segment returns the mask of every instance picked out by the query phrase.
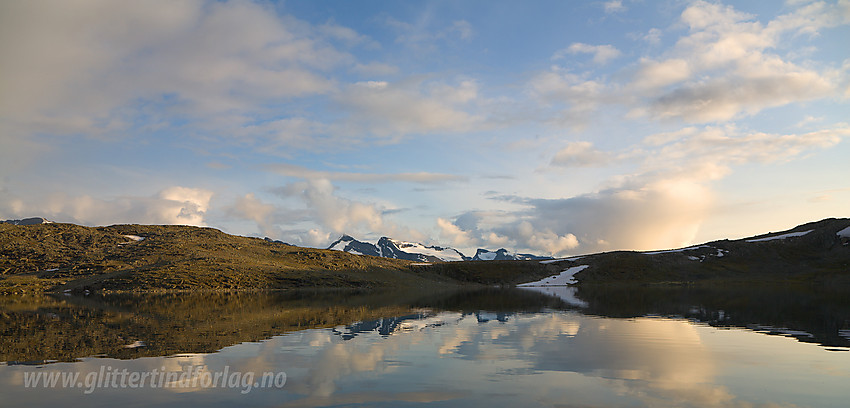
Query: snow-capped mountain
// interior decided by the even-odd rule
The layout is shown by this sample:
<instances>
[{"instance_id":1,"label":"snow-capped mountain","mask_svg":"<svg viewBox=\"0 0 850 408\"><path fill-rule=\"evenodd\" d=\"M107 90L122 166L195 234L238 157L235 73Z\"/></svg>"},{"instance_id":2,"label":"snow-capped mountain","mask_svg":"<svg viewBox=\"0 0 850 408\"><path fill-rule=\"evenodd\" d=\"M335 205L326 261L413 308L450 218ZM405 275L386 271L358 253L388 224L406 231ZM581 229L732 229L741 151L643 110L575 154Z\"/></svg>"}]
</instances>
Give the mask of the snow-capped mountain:
<instances>
[{"instance_id":1,"label":"snow-capped mountain","mask_svg":"<svg viewBox=\"0 0 850 408\"><path fill-rule=\"evenodd\" d=\"M327 249L338 250L358 255L382 256L382 255L377 246L373 244L359 241L348 235L343 235L336 241L331 244Z\"/></svg>"},{"instance_id":2,"label":"snow-capped mountain","mask_svg":"<svg viewBox=\"0 0 850 408\"><path fill-rule=\"evenodd\" d=\"M327 249L338 250L359 255L366 255L423 262L443 262L477 260L537 260L552 259L548 257L543 257L527 254L517 254L511 253L504 249L500 249L496 251L491 251L484 249L478 249L476 255L471 258L465 255L456 249L450 247L432 246L396 240L386 237L380 238L376 244L360 241L348 235L344 235L331 244Z\"/></svg>"},{"instance_id":3,"label":"snow-capped mountain","mask_svg":"<svg viewBox=\"0 0 850 408\"><path fill-rule=\"evenodd\" d=\"M551 257L546 257L529 254L510 253L505 249L503 248L496 251L492 251L484 249L478 249L475 255L471 260L477 261L480 260L486 261L493 260L542 260L551 259Z\"/></svg>"},{"instance_id":4,"label":"snow-capped mountain","mask_svg":"<svg viewBox=\"0 0 850 408\"><path fill-rule=\"evenodd\" d=\"M382 237L377 244L379 250L384 257L403 259L426 262L451 261L462 261L470 259L456 249L448 247L432 246L425 246L421 244L394 240L386 237Z\"/></svg>"},{"instance_id":5,"label":"snow-capped mountain","mask_svg":"<svg viewBox=\"0 0 850 408\"><path fill-rule=\"evenodd\" d=\"M394 240L387 237L380 238L376 244L360 241L348 235L344 235L329 246L328 249L344 251L350 253L360 255L366 255L423 262L440 262L470 260L454 248L434 246L427 246L420 244Z\"/></svg>"}]
</instances>

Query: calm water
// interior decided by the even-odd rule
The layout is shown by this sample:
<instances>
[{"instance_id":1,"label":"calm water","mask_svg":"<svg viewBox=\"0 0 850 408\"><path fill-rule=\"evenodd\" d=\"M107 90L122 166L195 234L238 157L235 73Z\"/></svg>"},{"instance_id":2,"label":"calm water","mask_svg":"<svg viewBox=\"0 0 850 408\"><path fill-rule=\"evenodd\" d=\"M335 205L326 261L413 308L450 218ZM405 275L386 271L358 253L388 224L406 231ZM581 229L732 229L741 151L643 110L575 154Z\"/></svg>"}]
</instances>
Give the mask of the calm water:
<instances>
[{"instance_id":1,"label":"calm water","mask_svg":"<svg viewBox=\"0 0 850 408\"><path fill-rule=\"evenodd\" d=\"M84 403L90 406L342 406L430 406L703 407L847 407L850 402L850 299L845 292L779 289L648 289L632 288L563 290L544 293L527 290L480 290L472 292L359 293L334 291L143 296L0 298L0 406L52 406ZM37 376L58 378L55 386L25 384Z\"/></svg>"}]
</instances>

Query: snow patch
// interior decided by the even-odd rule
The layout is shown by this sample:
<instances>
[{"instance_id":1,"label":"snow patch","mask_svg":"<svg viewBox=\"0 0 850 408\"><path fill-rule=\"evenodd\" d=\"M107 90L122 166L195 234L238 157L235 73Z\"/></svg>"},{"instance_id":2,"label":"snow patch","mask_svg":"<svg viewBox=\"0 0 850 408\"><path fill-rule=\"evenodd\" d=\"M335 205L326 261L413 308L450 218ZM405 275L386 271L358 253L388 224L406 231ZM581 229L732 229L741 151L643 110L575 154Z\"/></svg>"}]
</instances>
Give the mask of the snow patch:
<instances>
[{"instance_id":1,"label":"snow patch","mask_svg":"<svg viewBox=\"0 0 850 408\"><path fill-rule=\"evenodd\" d=\"M405 242L401 241L391 240L400 250L409 253L435 257L443 261L453 262L454 261L464 261L463 256L457 251L451 248L445 248L429 247L416 243Z\"/></svg>"},{"instance_id":2,"label":"snow patch","mask_svg":"<svg viewBox=\"0 0 850 408\"><path fill-rule=\"evenodd\" d=\"M746 242L762 242L781 239L786 239L786 238L803 236L815 230L808 230L801 232L794 232L765 238L746 240Z\"/></svg>"},{"instance_id":3,"label":"snow patch","mask_svg":"<svg viewBox=\"0 0 850 408\"><path fill-rule=\"evenodd\" d=\"M331 250L344 251L345 246L349 243L345 241L341 241L329 248Z\"/></svg>"},{"instance_id":4,"label":"snow patch","mask_svg":"<svg viewBox=\"0 0 850 408\"><path fill-rule=\"evenodd\" d=\"M140 341L134 341L133 343L123 346L125 348L133 348L146 347L146 345L144 342Z\"/></svg>"},{"instance_id":5,"label":"snow patch","mask_svg":"<svg viewBox=\"0 0 850 408\"><path fill-rule=\"evenodd\" d=\"M483 260L488 261L494 260L497 255L497 253L493 252L487 252L485 253L483 252L478 254L479 258L479 259Z\"/></svg>"},{"instance_id":6,"label":"snow patch","mask_svg":"<svg viewBox=\"0 0 850 408\"><path fill-rule=\"evenodd\" d=\"M839 237L843 237L850 238L850 226L847 227L842 230L837 232L837 234Z\"/></svg>"},{"instance_id":7,"label":"snow patch","mask_svg":"<svg viewBox=\"0 0 850 408\"><path fill-rule=\"evenodd\" d=\"M561 272L560 274L549 277L533 282L525 283L517 285L518 287L561 286L578 283L573 275L589 267L589 265L581 265L577 266L571 267Z\"/></svg>"},{"instance_id":8,"label":"snow patch","mask_svg":"<svg viewBox=\"0 0 850 408\"><path fill-rule=\"evenodd\" d=\"M123 235L124 237L136 242L144 240L145 238L140 236L134 235Z\"/></svg>"},{"instance_id":9,"label":"snow patch","mask_svg":"<svg viewBox=\"0 0 850 408\"><path fill-rule=\"evenodd\" d=\"M577 256L575 257L565 258L561 258L548 260L540 261L540 264L549 264L557 262L565 261L569 261L572 262L584 258L584 256Z\"/></svg>"},{"instance_id":10,"label":"snow patch","mask_svg":"<svg viewBox=\"0 0 850 408\"><path fill-rule=\"evenodd\" d=\"M396 331L392 333L393 335L408 332L418 332L426 329L459 322L464 318L463 314L455 312L445 312L434 316L429 316L419 319L406 320L400 323Z\"/></svg>"}]
</instances>

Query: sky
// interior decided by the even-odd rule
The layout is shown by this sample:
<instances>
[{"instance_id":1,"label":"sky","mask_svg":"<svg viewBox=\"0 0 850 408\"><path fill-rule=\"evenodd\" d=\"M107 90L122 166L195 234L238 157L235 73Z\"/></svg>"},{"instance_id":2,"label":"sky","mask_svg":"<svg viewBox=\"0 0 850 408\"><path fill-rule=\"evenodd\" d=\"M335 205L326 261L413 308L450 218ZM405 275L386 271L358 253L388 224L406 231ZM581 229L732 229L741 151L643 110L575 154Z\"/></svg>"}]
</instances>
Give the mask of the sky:
<instances>
[{"instance_id":1,"label":"sky","mask_svg":"<svg viewBox=\"0 0 850 408\"><path fill-rule=\"evenodd\" d=\"M673 248L718 239L750 236L831 217L850 216L850 0L729 1L637 0L589 1L162 1L11 1L0 1L0 220L34 217L93 226L130 223L211 226L232 234L267 237L302 246L326 247L343 233L374 242L379 237L456 247L469 256L481 247L562 256L623 249L640 250Z\"/></svg>"}]
</instances>

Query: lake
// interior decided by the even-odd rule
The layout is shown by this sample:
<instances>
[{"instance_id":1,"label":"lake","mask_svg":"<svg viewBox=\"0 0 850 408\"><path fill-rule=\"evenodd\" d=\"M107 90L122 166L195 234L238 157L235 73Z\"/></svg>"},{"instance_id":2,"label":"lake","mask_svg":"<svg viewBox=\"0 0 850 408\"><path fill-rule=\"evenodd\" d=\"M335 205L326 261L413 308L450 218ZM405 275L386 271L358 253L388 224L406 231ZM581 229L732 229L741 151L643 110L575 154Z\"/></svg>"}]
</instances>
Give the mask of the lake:
<instances>
[{"instance_id":1,"label":"lake","mask_svg":"<svg viewBox=\"0 0 850 408\"><path fill-rule=\"evenodd\" d=\"M183 406L187 405L281 407L343 406L428 406L697 407L848 407L850 391L850 293L834 289L773 287L691 288L621 287L453 290L313 291L16 297L0 299L0 406Z\"/></svg>"}]
</instances>

